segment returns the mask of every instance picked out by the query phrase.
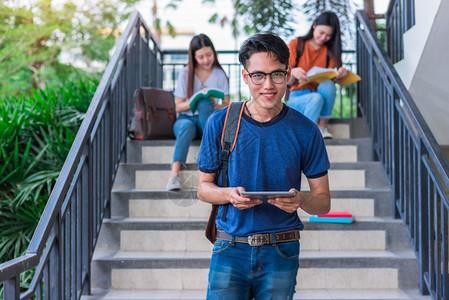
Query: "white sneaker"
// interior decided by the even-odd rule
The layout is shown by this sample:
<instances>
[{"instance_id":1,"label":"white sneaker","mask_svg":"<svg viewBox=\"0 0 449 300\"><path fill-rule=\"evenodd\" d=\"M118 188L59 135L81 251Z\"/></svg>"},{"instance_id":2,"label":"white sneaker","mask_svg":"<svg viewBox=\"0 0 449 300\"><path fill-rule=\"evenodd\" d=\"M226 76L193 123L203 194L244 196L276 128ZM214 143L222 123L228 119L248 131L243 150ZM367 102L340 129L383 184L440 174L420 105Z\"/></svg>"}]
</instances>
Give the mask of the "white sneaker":
<instances>
[{"instance_id":1,"label":"white sneaker","mask_svg":"<svg viewBox=\"0 0 449 300\"><path fill-rule=\"evenodd\" d=\"M323 139L332 139L333 136L332 135L328 130L326 126L322 126L324 127L319 127L321 133L323 137Z\"/></svg>"},{"instance_id":2,"label":"white sneaker","mask_svg":"<svg viewBox=\"0 0 449 300\"><path fill-rule=\"evenodd\" d=\"M174 190L180 190L181 188L181 180L179 176L173 176L172 178L171 176L167 184L167 190L171 191Z\"/></svg>"}]
</instances>

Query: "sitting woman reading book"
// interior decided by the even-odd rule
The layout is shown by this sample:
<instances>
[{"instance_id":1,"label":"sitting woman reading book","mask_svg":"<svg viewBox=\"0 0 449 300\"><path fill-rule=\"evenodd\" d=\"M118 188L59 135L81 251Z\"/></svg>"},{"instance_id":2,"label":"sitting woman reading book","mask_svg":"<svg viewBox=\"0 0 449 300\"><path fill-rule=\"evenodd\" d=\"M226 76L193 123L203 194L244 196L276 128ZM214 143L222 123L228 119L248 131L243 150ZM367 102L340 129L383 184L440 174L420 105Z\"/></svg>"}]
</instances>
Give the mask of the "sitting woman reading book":
<instances>
[{"instance_id":1,"label":"sitting woman reading book","mask_svg":"<svg viewBox=\"0 0 449 300\"><path fill-rule=\"evenodd\" d=\"M181 189L182 183L179 175L180 171L185 165L189 147L193 139L201 137L205 123L210 114L215 110L229 105L229 92L228 79L217 58L217 54L211 40L205 34L199 34L192 38L188 52L188 65L181 70L174 93L175 97L176 112L178 113L178 117L174 125L174 132L176 137L170 178L167 184L167 190L177 190ZM201 99L192 96L196 95L201 91L207 92L208 88L222 91L224 95L223 100L205 96ZM190 104L191 98L195 98L195 104L194 108Z\"/></svg>"},{"instance_id":2,"label":"sitting woman reading book","mask_svg":"<svg viewBox=\"0 0 449 300\"><path fill-rule=\"evenodd\" d=\"M309 31L305 36L296 38L289 43L290 55L289 65L292 69L292 75L289 82L290 90L288 105L306 115L308 118L317 123L324 138L332 138L331 134L326 127L331 117L336 95L336 89L334 81L345 77L349 72L342 67L341 55L342 51L340 27L338 18L334 12L326 11L319 15L314 21ZM319 84L315 82L311 82L306 84L301 84L301 81L307 80L307 71L314 67L326 68L337 68L337 73L334 80L327 80L323 81Z\"/></svg>"}]
</instances>

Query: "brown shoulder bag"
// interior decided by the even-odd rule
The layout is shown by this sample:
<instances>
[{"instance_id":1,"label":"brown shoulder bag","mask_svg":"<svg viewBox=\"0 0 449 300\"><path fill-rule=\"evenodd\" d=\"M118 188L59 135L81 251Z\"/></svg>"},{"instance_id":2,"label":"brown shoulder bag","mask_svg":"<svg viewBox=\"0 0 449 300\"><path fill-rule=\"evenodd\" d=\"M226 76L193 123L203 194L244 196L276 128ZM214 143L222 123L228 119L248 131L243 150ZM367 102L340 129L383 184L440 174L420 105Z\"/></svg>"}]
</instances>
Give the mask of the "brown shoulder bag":
<instances>
[{"instance_id":1,"label":"brown shoulder bag","mask_svg":"<svg viewBox=\"0 0 449 300\"><path fill-rule=\"evenodd\" d=\"M233 102L229 104L223 128L221 139L221 145L222 149L220 154L221 160L221 168L222 176L221 187L227 187L228 185L227 178L229 154L234 150L238 135L241 121L246 102ZM213 205L205 231L205 235L210 242L214 243L216 239L217 230L215 221L218 213L219 205ZM226 222L226 215L229 204L224 204L223 211L222 220Z\"/></svg>"}]
</instances>

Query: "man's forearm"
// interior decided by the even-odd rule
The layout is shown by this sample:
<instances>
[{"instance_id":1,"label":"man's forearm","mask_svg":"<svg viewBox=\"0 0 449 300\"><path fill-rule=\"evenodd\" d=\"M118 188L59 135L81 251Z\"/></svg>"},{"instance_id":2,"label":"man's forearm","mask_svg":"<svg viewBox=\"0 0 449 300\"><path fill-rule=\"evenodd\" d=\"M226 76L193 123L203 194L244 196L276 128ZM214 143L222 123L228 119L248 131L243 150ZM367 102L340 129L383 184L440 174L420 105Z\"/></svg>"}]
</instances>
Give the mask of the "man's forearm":
<instances>
[{"instance_id":1,"label":"man's forearm","mask_svg":"<svg viewBox=\"0 0 449 300\"><path fill-rule=\"evenodd\" d=\"M300 208L310 214L325 214L329 212L330 210L330 195L326 194L320 194L314 195L307 193L301 192L304 198L303 199L300 203Z\"/></svg>"},{"instance_id":2,"label":"man's forearm","mask_svg":"<svg viewBox=\"0 0 449 300\"><path fill-rule=\"evenodd\" d=\"M214 183L208 182L203 182L198 184L197 194L199 199L205 202L207 202L213 204L224 204L229 203L229 194L232 188L223 188L218 186Z\"/></svg>"}]
</instances>

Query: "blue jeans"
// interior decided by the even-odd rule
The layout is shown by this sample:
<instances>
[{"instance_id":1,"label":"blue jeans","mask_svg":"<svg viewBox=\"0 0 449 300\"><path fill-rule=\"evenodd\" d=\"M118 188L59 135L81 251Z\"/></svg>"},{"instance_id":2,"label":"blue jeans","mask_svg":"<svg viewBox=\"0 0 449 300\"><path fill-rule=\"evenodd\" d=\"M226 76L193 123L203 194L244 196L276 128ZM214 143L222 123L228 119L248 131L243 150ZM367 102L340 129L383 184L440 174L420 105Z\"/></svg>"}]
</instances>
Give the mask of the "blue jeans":
<instances>
[{"instance_id":1,"label":"blue jeans","mask_svg":"<svg viewBox=\"0 0 449 300\"><path fill-rule=\"evenodd\" d=\"M254 299L258 300L269 299L283 300L292 299L295 289L297 272L299 267L299 241L286 242L273 245L254 246L244 243L234 243L218 239L214 245L211 263L210 266L207 299L222 299L231 300Z\"/></svg>"},{"instance_id":2,"label":"blue jeans","mask_svg":"<svg viewBox=\"0 0 449 300\"><path fill-rule=\"evenodd\" d=\"M190 116L180 113L174 125L174 133L176 137L176 140L174 149L173 162L180 161L184 167L185 165L189 147L193 139L201 137L203 132L204 127L207 120L210 115L214 110L214 106L209 99L205 98L199 102L197 107L198 115Z\"/></svg>"},{"instance_id":3,"label":"blue jeans","mask_svg":"<svg viewBox=\"0 0 449 300\"><path fill-rule=\"evenodd\" d=\"M318 118L329 119L331 118L336 95L336 88L334 82L327 80L320 83L316 91L311 89L301 90L294 90L290 92L288 103L288 106L302 113L311 120L316 123L318 122Z\"/></svg>"}]
</instances>

